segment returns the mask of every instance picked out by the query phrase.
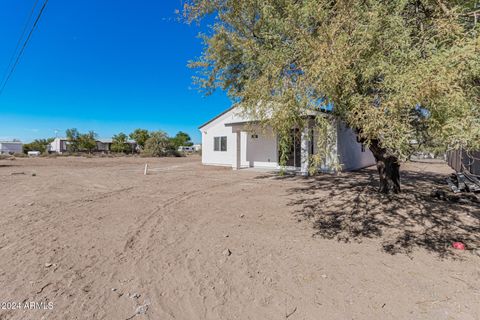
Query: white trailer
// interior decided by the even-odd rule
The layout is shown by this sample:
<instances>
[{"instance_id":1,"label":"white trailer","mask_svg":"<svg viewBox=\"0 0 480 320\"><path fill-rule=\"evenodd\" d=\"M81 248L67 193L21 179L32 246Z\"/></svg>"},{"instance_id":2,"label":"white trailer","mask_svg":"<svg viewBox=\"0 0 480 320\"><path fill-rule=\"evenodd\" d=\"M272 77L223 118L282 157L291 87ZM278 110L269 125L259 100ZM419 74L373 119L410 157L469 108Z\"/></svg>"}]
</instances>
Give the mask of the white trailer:
<instances>
[{"instance_id":1,"label":"white trailer","mask_svg":"<svg viewBox=\"0 0 480 320\"><path fill-rule=\"evenodd\" d=\"M18 141L0 141L0 154L7 154L22 153L23 151L23 146L22 142Z\"/></svg>"}]
</instances>

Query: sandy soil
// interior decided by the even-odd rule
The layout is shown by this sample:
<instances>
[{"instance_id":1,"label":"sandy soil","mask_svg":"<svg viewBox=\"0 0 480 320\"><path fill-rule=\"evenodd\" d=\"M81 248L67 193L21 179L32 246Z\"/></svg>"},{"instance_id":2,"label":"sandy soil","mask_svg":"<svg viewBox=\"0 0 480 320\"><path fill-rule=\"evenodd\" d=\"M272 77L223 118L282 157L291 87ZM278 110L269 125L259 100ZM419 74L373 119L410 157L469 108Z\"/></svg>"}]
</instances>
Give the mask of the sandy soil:
<instances>
[{"instance_id":1,"label":"sandy soil","mask_svg":"<svg viewBox=\"0 0 480 320\"><path fill-rule=\"evenodd\" d=\"M450 171L443 163L411 163L403 166L404 193L397 196L381 196L374 192L375 171L369 170L337 176L325 175L317 178L277 177L268 173L243 170L236 172L226 168L202 167L196 157L177 159L106 158L72 158L0 160L1 213L0 246L0 303L8 309L8 302L21 303L21 310L0 310L0 319L315 319L480 319L480 258L474 250L459 251L451 248L451 241L464 241L469 249L480 248L480 207L473 203L453 203L431 198L430 192L441 185L442 177ZM150 175L142 175L145 162L150 163ZM25 309L24 303L37 302L31 309ZM52 307L43 311L41 302Z\"/></svg>"}]
</instances>

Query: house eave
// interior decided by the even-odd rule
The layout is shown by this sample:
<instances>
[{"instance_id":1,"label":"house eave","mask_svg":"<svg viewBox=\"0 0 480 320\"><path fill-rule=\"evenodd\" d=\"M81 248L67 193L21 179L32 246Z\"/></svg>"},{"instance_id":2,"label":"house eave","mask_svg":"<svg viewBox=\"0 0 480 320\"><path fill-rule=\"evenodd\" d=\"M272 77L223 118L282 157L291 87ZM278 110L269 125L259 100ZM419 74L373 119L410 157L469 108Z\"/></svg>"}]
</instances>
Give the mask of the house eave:
<instances>
[{"instance_id":1,"label":"house eave","mask_svg":"<svg viewBox=\"0 0 480 320\"><path fill-rule=\"evenodd\" d=\"M198 127L199 131L200 130L209 124L213 122L222 116L229 112L235 108L235 106L233 106L229 108L216 116L210 120Z\"/></svg>"}]
</instances>

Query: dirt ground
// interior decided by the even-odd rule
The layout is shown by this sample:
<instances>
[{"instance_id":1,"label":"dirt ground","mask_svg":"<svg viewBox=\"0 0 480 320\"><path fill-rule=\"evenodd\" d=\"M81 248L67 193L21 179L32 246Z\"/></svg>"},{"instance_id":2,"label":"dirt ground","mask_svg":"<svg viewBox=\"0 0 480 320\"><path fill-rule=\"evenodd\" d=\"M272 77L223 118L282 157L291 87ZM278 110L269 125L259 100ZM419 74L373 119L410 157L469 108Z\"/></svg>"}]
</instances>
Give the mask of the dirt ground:
<instances>
[{"instance_id":1,"label":"dirt ground","mask_svg":"<svg viewBox=\"0 0 480 320\"><path fill-rule=\"evenodd\" d=\"M403 194L383 197L375 192L376 176L373 169L339 175L324 175L315 178L279 177L266 172L202 166L198 157L160 159L128 158L51 158L0 160L0 300L0 319L251 319L480 319L480 258L476 249L480 249L480 206L474 203L454 203L432 198L429 193L435 188L443 188L442 180L450 171L444 163L410 163L402 166ZM450 248L453 241L463 241L469 250L461 251ZM150 175L143 176L144 165L149 162ZM11 310L16 304L20 309Z\"/></svg>"}]
</instances>

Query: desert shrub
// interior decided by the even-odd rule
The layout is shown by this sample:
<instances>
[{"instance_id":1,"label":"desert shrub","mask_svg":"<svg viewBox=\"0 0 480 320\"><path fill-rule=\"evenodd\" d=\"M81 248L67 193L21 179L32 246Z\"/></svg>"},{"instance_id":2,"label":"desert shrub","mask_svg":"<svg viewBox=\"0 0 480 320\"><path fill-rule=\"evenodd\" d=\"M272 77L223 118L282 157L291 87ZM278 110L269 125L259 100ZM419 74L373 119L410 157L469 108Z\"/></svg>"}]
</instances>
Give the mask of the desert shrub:
<instances>
[{"instance_id":1,"label":"desert shrub","mask_svg":"<svg viewBox=\"0 0 480 320\"><path fill-rule=\"evenodd\" d=\"M157 131L150 133L150 136L145 143L145 147L142 153L147 156L157 157L161 157L166 156L171 152L172 147L170 143L170 140L165 132L161 131Z\"/></svg>"},{"instance_id":2,"label":"desert shrub","mask_svg":"<svg viewBox=\"0 0 480 320\"><path fill-rule=\"evenodd\" d=\"M14 153L13 156L17 158L22 158L26 157L26 154L22 153Z\"/></svg>"},{"instance_id":3,"label":"desert shrub","mask_svg":"<svg viewBox=\"0 0 480 320\"><path fill-rule=\"evenodd\" d=\"M24 144L23 147L23 151L26 155L30 151L38 151L42 154L46 153L48 151L48 147L50 143L55 139L51 138L49 139L37 139L32 142L28 144Z\"/></svg>"}]
</instances>

